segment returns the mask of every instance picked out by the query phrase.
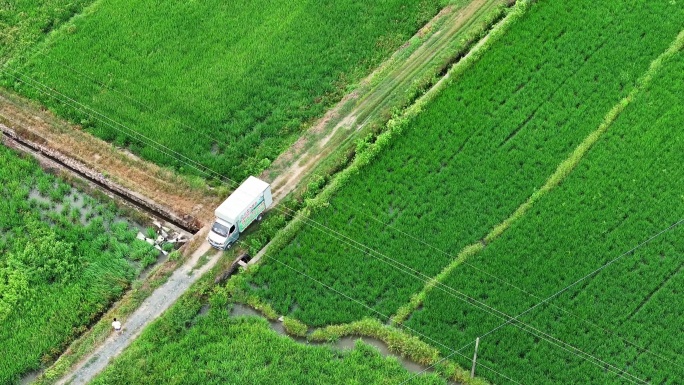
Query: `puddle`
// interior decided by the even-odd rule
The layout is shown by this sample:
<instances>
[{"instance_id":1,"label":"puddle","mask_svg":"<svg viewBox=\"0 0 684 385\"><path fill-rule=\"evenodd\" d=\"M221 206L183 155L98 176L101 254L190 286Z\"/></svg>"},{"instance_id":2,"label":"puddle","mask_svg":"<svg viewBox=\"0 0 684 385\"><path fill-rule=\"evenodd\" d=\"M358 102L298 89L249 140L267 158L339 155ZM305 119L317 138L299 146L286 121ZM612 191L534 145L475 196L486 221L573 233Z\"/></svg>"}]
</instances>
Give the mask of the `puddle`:
<instances>
[{"instance_id":1,"label":"puddle","mask_svg":"<svg viewBox=\"0 0 684 385\"><path fill-rule=\"evenodd\" d=\"M346 350L350 350L354 349L356 342L360 340L366 344L374 347L385 357L390 356L394 357L401 363L404 368L413 373L420 373L424 371L425 367L406 359L391 352L386 344L382 341L374 338L362 336L348 336L340 338L337 342L331 344L336 348ZM432 370L428 370L427 372L432 372Z\"/></svg>"},{"instance_id":2,"label":"puddle","mask_svg":"<svg viewBox=\"0 0 684 385\"><path fill-rule=\"evenodd\" d=\"M407 370L412 373L433 372L432 368L425 371L426 367L395 354L390 351L386 343L378 339L364 336L349 336L343 337L334 342L312 342L308 341L304 338L290 336L285 331L282 322L267 320L262 314L248 306L241 304L233 304L229 315L233 317L244 316L259 317L268 321L272 329L279 334L294 340L300 343L312 345L324 345L341 350L350 350L355 348L356 342L360 340L364 343L374 347L384 357L393 357ZM450 381L446 383L450 385L458 385L457 383Z\"/></svg>"}]
</instances>

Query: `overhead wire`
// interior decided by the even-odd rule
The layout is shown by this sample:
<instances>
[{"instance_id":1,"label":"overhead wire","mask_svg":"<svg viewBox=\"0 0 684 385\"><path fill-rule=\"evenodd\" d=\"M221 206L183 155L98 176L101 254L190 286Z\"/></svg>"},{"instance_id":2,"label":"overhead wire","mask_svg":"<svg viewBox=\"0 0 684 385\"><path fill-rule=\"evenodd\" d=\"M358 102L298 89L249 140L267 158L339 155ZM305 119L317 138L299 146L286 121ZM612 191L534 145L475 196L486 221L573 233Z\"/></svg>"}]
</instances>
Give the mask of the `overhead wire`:
<instances>
[{"instance_id":1,"label":"overhead wire","mask_svg":"<svg viewBox=\"0 0 684 385\"><path fill-rule=\"evenodd\" d=\"M595 361L599 362L605 366L609 366L611 371L619 375L626 374L636 378L636 377L612 365L577 348L524 323L524 322L517 320L515 326L548 342L574 354L588 361L598 365ZM437 285L441 290L455 298L459 299L488 313L504 319L512 317L504 313L466 295L437 281ZM413 271L416 278L421 279L416 275L422 275L429 280L433 278L426 276L414 269L410 269L409 267L370 248L346 237L348 239L364 247L365 248L383 256L384 260L375 258L403 272L407 272L396 265L388 262L389 261L396 263L405 268ZM198 163L182 155L183 158L191 161L196 164L193 168L207 175L220 176L216 179L226 179L237 185L237 182L225 177L213 170ZM158 147L169 148L155 141L154 141L122 124L114 121L114 120L98 112L97 115L107 118L108 121L118 123L118 125L123 127L138 135L139 137L148 139ZM93 109L83 105L43 84L25 75L23 75L44 87L46 89L50 90L76 103L89 110L94 111ZM59 98L27 82L21 78L14 75L14 77L28 85L30 85L39 90L58 100ZM126 135L128 133L115 127L107 121L102 122ZM169 156L188 164L188 162L173 156L173 155L166 153ZM443 285L453 292L445 291L442 287ZM320 224L317 224L333 231L339 235L339 233ZM78 109L91 116L93 115L84 110ZM170 149L172 153L178 153ZM420 280L426 284L426 280ZM7 73L4 69L0 70ZM103 121L101 119L96 117L98 120ZM369 252L365 253L372 256ZM454 294L461 295L458 297ZM307 220L312 221L308 217ZM567 348L568 345L571 349ZM541 333L542 335L536 334Z\"/></svg>"},{"instance_id":2,"label":"overhead wire","mask_svg":"<svg viewBox=\"0 0 684 385\"><path fill-rule=\"evenodd\" d=\"M0 71L4 72L14 77L18 80L38 90L59 101L64 102L64 100L60 100L59 97L52 94L45 90L51 90L57 94L83 107L85 109L74 107L82 112L94 117L100 121L120 132L133 138L139 140L146 139L155 144L155 149L192 167L203 174L211 176L219 180L227 180L236 185L236 182L197 162L149 138L144 135L139 133L120 123L116 122L112 119L100 113L45 85L18 71L16 72L45 88L44 90L27 82L22 78L10 73L4 69L0 69ZM568 351L588 361L598 365L594 360L617 370L616 371L610 370L619 375L625 374L638 379L625 371L619 369L612 365L577 348L524 323L519 320L510 321L511 316L499 311L452 288L445 286L453 292L445 291L449 295L450 295L482 310L483 306L490 315L495 315L491 312L498 313L497 317L507 319L511 322L515 322L515 326L522 330L534 335ZM361 244L345 236L348 239L364 247L365 248L383 256L386 259L381 261L403 272L408 272L388 262L388 260L398 264L401 266L414 272L414 277L418 278L417 275L422 275L428 279L422 282L427 282L433 278L424 275L424 274L378 252L367 246ZM110 121L131 131L133 134L127 132L115 127ZM87 110L93 111L99 116L107 119L109 121L104 121L88 112ZM444 291L443 287L444 285L437 281L437 287ZM178 154L178 157L164 151L163 147L173 153ZM340 235L339 233L318 223L321 226ZM543 334L543 336L538 335L529 330ZM463 297L457 297L454 292L462 296ZM189 161L195 164L195 166L187 162ZM564 347L569 345L571 349ZM365 250L366 254L372 255ZM472 301L473 301L480 306L475 305ZM312 219L305 218L309 221Z\"/></svg>"},{"instance_id":3,"label":"overhead wire","mask_svg":"<svg viewBox=\"0 0 684 385\"><path fill-rule=\"evenodd\" d=\"M311 276L302 271L299 270L266 253L264 256L268 259L272 260L316 283L323 287L340 295L353 302L358 304L376 314L381 316L384 320L389 320L391 317L358 300ZM469 357L434 339L406 325L402 325L401 327L412 332L416 335L420 336L424 339L438 345L454 354L456 354L468 359ZM485 364L478 365L504 378L517 384L521 384L520 382L502 373L497 371ZM240 241L243 245L248 246L242 241ZM443 359L438 362L441 362L445 359Z\"/></svg>"},{"instance_id":4,"label":"overhead wire","mask_svg":"<svg viewBox=\"0 0 684 385\"><path fill-rule=\"evenodd\" d=\"M538 307L544 304L568 290L588 278L593 276L625 256L632 253L643 246L649 243L656 238L684 223L684 217L671 225L645 240L629 250L623 253L596 269L554 293L538 303L534 305L502 324L492 329L483 335L483 337L492 333L511 322L528 313Z\"/></svg>"},{"instance_id":5,"label":"overhead wire","mask_svg":"<svg viewBox=\"0 0 684 385\"><path fill-rule=\"evenodd\" d=\"M81 72L70 66L54 58L43 51L39 51L35 53L43 56L55 63L81 77L97 85L105 88L142 107L143 107L155 115L172 121L214 142L222 143L215 138L200 130L198 130L177 118L168 114L161 113L160 111L155 109L149 105L118 90Z\"/></svg>"},{"instance_id":6,"label":"overhead wire","mask_svg":"<svg viewBox=\"0 0 684 385\"><path fill-rule=\"evenodd\" d=\"M634 347L641 351L649 354L657 358L684 369L684 365L678 364L674 360L652 351L647 348L618 335L616 331L603 327L564 308L551 302L550 306L576 319L613 336L625 343ZM456 257L442 249L431 244L388 223L386 223L374 216L367 214L356 208L350 205L340 202L340 204L379 223L383 226L391 229L428 247L452 259ZM461 263L467 266L490 277L527 295L538 300L543 300L541 297L487 271L465 260ZM331 202L331 206L336 205Z\"/></svg>"},{"instance_id":7,"label":"overhead wire","mask_svg":"<svg viewBox=\"0 0 684 385\"><path fill-rule=\"evenodd\" d=\"M427 280L420 278L421 273L409 267L404 270L386 261L390 261L397 263L401 266L406 266L389 257L353 240L362 247L357 246L338 238L341 242L345 243L370 256L418 279L425 283L432 281L436 282L435 288L454 298L458 299L490 315L503 319L510 320L511 316L438 281L434 281L430 276ZM612 372L617 375L626 379L633 383L647 383L646 381L620 368L551 335L517 319L512 325L525 332L543 340L591 363L597 366ZM371 254L372 252L381 256L385 259L381 259ZM324 233L327 233L319 229L315 226L310 226ZM362 249L361 247L367 248L370 252ZM307 217L302 220L310 220Z\"/></svg>"},{"instance_id":8,"label":"overhead wire","mask_svg":"<svg viewBox=\"0 0 684 385\"><path fill-rule=\"evenodd\" d=\"M55 59L40 50L38 53L56 63L76 74L112 91L137 104L144 107L158 115L159 113L148 105L117 90L103 83L91 78L70 66ZM652 355L675 365L682 367L666 357L660 355L619 336L614 331L608 330L588 320L579 317L573 313L554 304L551 305L569 315L616 337L624 342ZM348 207L386 226L394 229L402 234L420 242L425 245L446 255L453 258L450 254L432 245L388 224L386 224L374 217L361 212L358 210L345 204ZM540 299L540 297L521 288L503 279L483 270L464 260L464 264L485 274L534 298ZM163 115L168 119L172 120L195 133L215 141L215 139L204 133L168 115ZM236 186L238 183L220 174L218 179L227 179ZM204 168L216 174L214 171L200 164ZM511 323L510 318L505 324ZM178 153L174 151L177 155L183 155ZM186 157L186 159L193 160Z\"/></svg>"},{"instance_id":9,"label":"overhead wire","mask_svg":"<svg viewBox=\"0 0 684 385\"><path fill-rule=\"evenodd\" d=\"M668 231L684 223L684 217L676 222L640 243L631 249L627 251L581 278L553 294L542 301L524 311L512 318L494 328L479 336L478 336L481 340L503 327L513 322L523 315L537 307L561 294L582 281L594 275L618 260L631 253L650 242L654 239ZM472 345L475 342L470 342L458 350L460 351ZM402 383L403 384L410 382L415 376ZM427 367L423 372L427 371L431 367Z\"/></svg>"}]
</instances>

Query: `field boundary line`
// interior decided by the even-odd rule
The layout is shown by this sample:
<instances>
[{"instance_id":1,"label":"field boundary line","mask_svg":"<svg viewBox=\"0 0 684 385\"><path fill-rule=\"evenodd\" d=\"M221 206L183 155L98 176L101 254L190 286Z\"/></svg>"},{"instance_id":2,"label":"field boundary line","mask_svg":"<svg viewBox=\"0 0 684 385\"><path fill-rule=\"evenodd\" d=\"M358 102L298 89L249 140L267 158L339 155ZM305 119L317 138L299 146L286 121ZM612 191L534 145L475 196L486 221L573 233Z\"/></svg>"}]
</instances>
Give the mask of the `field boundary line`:
<instances>
[{"instance_id":1,"label":"field boundary line","mask_svg":"<svg viewBox=\"0 0 684 385\"><path fill-rule=\"evenodd\" d=\"M575 168L586 154L617 118L634 99L636 95L649 85L666 60L673 56L684 48L684 30L682 30L668 48L651 62L645 73L637 79L631 91L610 109L599 126L584 139L567 158L558 165L555 172L550 176L542 187L537 190L507 218L502 222L494 227L482 240L464 247L457 255L455 260L450 263L437 275L418 293L414 295L406 305L402 306L392 318L392 324L400 324L404 322L421 306L427 295L437 284L441 284L454 270L468 259L483 250L487 245L501 236L515 222L524 216L529 209L541 198L561 183Z\"/></svg>"}]
</instances>

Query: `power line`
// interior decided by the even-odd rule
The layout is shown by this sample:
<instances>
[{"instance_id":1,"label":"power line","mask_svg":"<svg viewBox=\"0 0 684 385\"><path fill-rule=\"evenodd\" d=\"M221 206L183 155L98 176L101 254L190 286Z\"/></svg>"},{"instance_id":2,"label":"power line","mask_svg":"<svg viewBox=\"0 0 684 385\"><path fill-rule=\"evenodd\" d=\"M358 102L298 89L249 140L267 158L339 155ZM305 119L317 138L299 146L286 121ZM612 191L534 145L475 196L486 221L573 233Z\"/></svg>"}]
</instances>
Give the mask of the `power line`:
<instances>
[{"instance_id":1,"label":"power line","mask_svg":"<svg viewBox=\"0 0 684 385\"><path fill-rule=\"evenodd\" d=\"M549 301L584 280L594 275L623 257L635 251L639 248L645 245L657 237L670 230L678 226L684 222L684 218L683 218L644 241L593 271L569 285L553 294L542 301L531 307L505 322L492 329L479 337L479 338L483 338L493 333L499 329L509 324L525 314L531 311L535 308ZM411 381L419 375L426 372L436 365L447 359L452 355L450 355L445 357L436 363L426 368L421 372L411 376L411 377L399 385L403 385ZM459 352L472 344L472 341L458 350Z\"/></svg>"},{"instance_id":2,"label":"power line","mask_svg":"<svg viewBox=\"0 0 684 385\"><path fill-rule=\"evenodd\" d=\"M92 78L82 72L77 70L70 66L52 57L43 51L38 51L37 54L41 55L58 64L62 67L67 69L75 74L75 78L79 77L79 76L97 85L105 88L120 95L126 99L146 109L159 117L162 117L170 120L190 130L211 140L211 141L219 143L216 138L211 136L200 130L198 130L170 115L162 113L158 110L153 109L150 105L128 95L100 81Z\"/></svg>"},{"instance_id":3,"label":"power line","mask_svg":"<svg viewBox=\"0 0 684 385\"><path fill-rule=\"evenodd\" d=\"M436 287L453 297L461 300L475 307L499 318L510 319L512 317L480 301L474 299L429 277L424 274L378 252L367 246L353 240L327 227L308 218L306 220L315 222L320 226L334 232L339 235L383 257L384 259L379 259L368 252L353 245L350 245L383 262L395 268L404 273L408 269L414 272L413 276L426 283L430 280L436 282ZM110 121L129 130L138 136L146 139L157 145L156 149L170 157L180 161L207 175L214 175L213 177L219 180L226 179L236 184L238 183L225 177L217 172L183 155L176 152L161 144L98 112L93 109L86 106L18 71L15 71L25 77L58 94ZM617 370L608 369L623 377L622 373L626 374L634 378L639 379L623 370L617 369L614 365L610 364L567 343L518 320L515 320L515 326L526 332L545 340L590 362L599 365L594 360ZM57 97L27 82L16 75L10 74L26 84L58 100L65 102ZM121 130L115 127L110 123L95 116L95 118L120 132L133 137L130 133ZM165 148L174 153L179 155L177 156L167 153L157 147ZM197 165L191 165L188 162L178 158L179 156ZM92 116L94 116L88 112L75 107L80 111ZM420 274L428 279L424 281L418 277ZM388 262L388 260L403 267L404 269ZM10 73L5 70L0 69L1 72ZM449 291L444 290L442 286L451 290ZM530 330L543 334L541 336ZM458 298L454 293L462 296ZM568 345L571 349L564 347ZM348 244L350 242L342 241ZM523 327L516 324L524 325Z\"/></svg>"},{"instance_id":4,"label":"power line","mask_svg":"<svg viewBox=\"0 0 684 385\"><path fill-rule=\"evenodd\" d=\"M207 174L207 172L199 169L214 171L205 166L170 148L120 123L97 111L42 83L18 71L14 71L34 83L40 85L44 90L33 84L26 82L23 78L11 73L4 69L0 69L0 72L3 72L47 95L74 108L87 115L96 119L111 128L135 140L146 141L153 144L152 147L171 158L178 160L183 157L182 162L198 171ZM54 95L52 93L60 96L64 99ZM65 99L70 102L65 102Z\"/></svg>"},{"instance_id":5,"label":"power line","mask_svg":"<svg viewBox=\"0 0 684 385\"><path fill-rule=\"evenodd\" d=\"M320 281L301 271L296 269L291 266L268 254L264 254L265 257L274 261L297 273L338 294L360 305L387 320L389 320L390 316L384 314L370 306ZM402 327L421 337L450 351L454 354L460 355L465 358L470 358L464 355L444 344L416 330L405 325L402 325ZM521 384L521 383L504 374L497 371L483 364L478 364L481 366L495 373L500 376L517 384ZM243 241L240 242L245 245Z\"/></svg>"},{"instance_id":6,"label":"power line","mask_svg":"<svg viewBox=\"0 0 684 385\"><path fill-rule=\"evenodd\" d=\"M381 259L366 251L359 247L341 239L333 236L342 242L374 258L416 278L426 283L430 280L436 282L435 287L451 297L458 299L485 312L498 318L510 320L511 316L492 307L430 277L426 280L420 278L419 275L425 275L403 264L356 241L349 240L358 244L383 258ZM645 381L612 364L611 364L553 336L517 319L513 325L523 331L548 342L586 361L602 368L606 369L631 382L636 383L648 383ZM404 266L407 270L398 267L388 261ZM312 225L311 226L326 234L331 234ZM326 227L314 221L318 226ZM632 377L634 380L624 376L625 375ZM312 220L305 218L304 220Z\"/></svg>"},{"instance_id":7,"label":"power line","mask_svg":"<svg viewBox=\"0 0 684 385\"><path fill-rule=\"evenodd\" d=\"M520 317L561 294L588 278L596 274L625 256L632 253L643 246L649 243L656 238L684 222L684 218L683 218L637 245L631 249L621 254L595 270L587 274L581 278L563 288L536 304L512 318L506 322L494 328L483 335L482 337L486 336L492 333L511 322L515 321Z\"/></svg>"},{"instance_id":8,"label":"power line","mask_svg":"<svg viewBox=\"0 0 684 385\"><path fill-rule=\"evenodd\" d=\"M186 157L151 139L127 127L92 109L49 87L29 77L33 81L61 96L83 107L79 108L66 102L66 104L70 105L80 111L94 118L95 116L85 110L89 110L117 125L122 126L130 130L133 134L146 139L155 144L155 149L163 153L168 156L178 160L180 159L159 148L160 147L164 148L180 156ZM334 291L382 316L388 320L389 317L364 304L309 276L274 258L267 255L267 257L291 269L300 273L322 285ZM64 99L60 99L54 95L42 90L35 86L25 82L23 79L12 74L11 75L17 79L55 99L64 103ZM98 120L110 127L122 133L135 139L130 133L122 131L111 124L96 117ZM502 374L484 365L480 365L514 382L519 383ZM407 327L415 333L421 335L449 349L447 346L429 338L421 333ZM198 168L183 161L183 162L208 176L205 171ZM5 70L0 68L0 71L10 74ZM236 182L228 179L231 182L236 184ZM208 171L214 171L210 169Z\"/></svg>"},{"instance_id":9,"label":"power line","mask_svg":"<svg viewBox=\"0 0 684 385\"><path fill-rule=\"evenodd\" d=\"M395 268L404 273L408 272L396 265L397 264L414 272L413 276L425 283L429 280L433 280L438 288L447 294L462 301L499 318L510 319L511 316L489 306L435 280L426 275L376 251L371 248L342 235L342 236L366 249L371 250L385 259L380 259L365 251L356 246L352 246L364 252L370 256ZM517 320L515 326L522 330L576 355L598 366L601 366L594 361L601 362L604 366L608 366L609 370L623 377L622 373L635 377L623 370L618 369L613 365L608 363L554 337L526 324L521 321ZM182 157L197 164L197 166L191 166L202 173L209 175L216 174L218 181L222 178L235 182L223 176L217 172L194 161L184 156ZM115 122L114 120L96 111L98 115L127 129L141 137L149 140L159 146L165 148L165 146L135 131L120 123ZM41 85L45 88L54 92L92 111L95 111L77 102L65 95L39 82L24 74L24 76ZM41 91L58 100L59 98L33 85L26 83L22 78L12 75L17 79ZM115 127L110 123L95 116L96 119L125 134L131 135ZM314 222L320 226L341 235L340 233L335 231L308 218L306 220ZM189 163L170 154L166 154L169 156L187 164ZM425 276L427 280L420 279L419 275ZM91 116L93 115L80 109L78 109ZM569 345L571 349L564 347ZM387 262L391 260L394 264ZM16 72L21 74L20 70ZM0 71L7 72L5 70ZM443 287L448 289L447 291ZM536 334L541 333L542 335Z\"/></svg>"},{"instance_id":10,"label":"power line","mask_svg":"<svg viewBox=\"0 0 684 385\"><path fill-rule=\"evenodd\" d=\"M450 358L456 354L461 354L459 353L471 344L469 344L454 351L448 355L442 358L436 362L428 366L421 371L417 373L412 374L409 378L399 384L400 385L404 385L412 381L417 378L421 375L426 373L431 370L432 370L438 365Z\"/></svg>"},{"instance_id":11,"label":"power line","mask_svg":"<svg viewBox=\"0 0 684 385\"><path fill-rule=\"evenodd\" d=\"M613 335L618 339L640 350L680 368L684 368L684 366L667 357L661 355L620 336L613 330L605 328L562 307L552 303L549 305L561 311L565 314L570 316L604 332ZM356 208L343 202L338 202L342 205L381 224L383 226L391 229L428 247L454 260L455 256L425 241L390 224L386 223L374 216L367 214ZM461 263L496 280L521 292L535 299L542 300L542 297L526 290L479 267L465 260ZM330 202L331 206L334 203Z\"/></svg>"},{"instance_id":12,"label":"power line","mask_svg":"<svg viewBox=\"0 0 684 385\"><path fill-rule=\"evenodd\" d=\"M147 109L156 115L171 120L192 131L216 142L216 139L201 131L196 129L167 114L163 114L149 106L149 105L99 81L54 58L43 51L37 49L37 54L41 55L54 62L73 73L75 77L81 77L89 81L114 92L131 101ZM624 338L619 336L615 331L605 328L587 319L578 316L572 312L552 303L551 306L574 318L579 320L595 328L599 329L612 335L624 342L635 347L640 350L679 367L683 367L672 360ZM441 249L395 227L357 209L350 205L342 203L345 206L359 213L376 221L382 225L388 227L441 253L453 259L454 256ZM529 296L537 299L541 299L541 297L484 270L464 260L463 264L499 281ZM219 174L220 178L227 179L233 184L238 185L238 183ZM210 168L209 171L214 172Z\"/></svg>"}]
</instances>

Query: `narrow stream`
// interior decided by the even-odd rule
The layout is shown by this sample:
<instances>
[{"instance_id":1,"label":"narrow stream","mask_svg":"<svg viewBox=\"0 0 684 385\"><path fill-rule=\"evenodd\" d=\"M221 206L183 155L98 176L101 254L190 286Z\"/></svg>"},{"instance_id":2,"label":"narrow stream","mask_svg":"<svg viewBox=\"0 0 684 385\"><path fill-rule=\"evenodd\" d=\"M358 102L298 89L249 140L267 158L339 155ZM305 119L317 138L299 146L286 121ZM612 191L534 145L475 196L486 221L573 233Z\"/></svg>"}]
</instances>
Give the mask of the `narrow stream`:
<instances>
[{"instance_id":1,"label":"narrow stream","mask_svg":"<svg viewBox=\"0 0 684 385\"><path fill-rule=\"evenodd\" d=\"M426 370L426 367L391 352L386 344L382 341L375 338L363 336L345 336L334 342L312 342L300 337L294 337L287 334L285 330L282 322L268 320L262 314L248 306L241 304L233 304L230 313L231 317L246 316L259 317L268 321L272 329L280 335L285 336L303 344L316 345L325 345L342 350L350 350L354 348L357 341L361 340L365 344L372 346L377 349L380 354L385 357L393 357L407 370L412 373L433 372L431 368ZM448 385L459 385L457 382L447 381Z\"/></svg>"}]
</instances>

